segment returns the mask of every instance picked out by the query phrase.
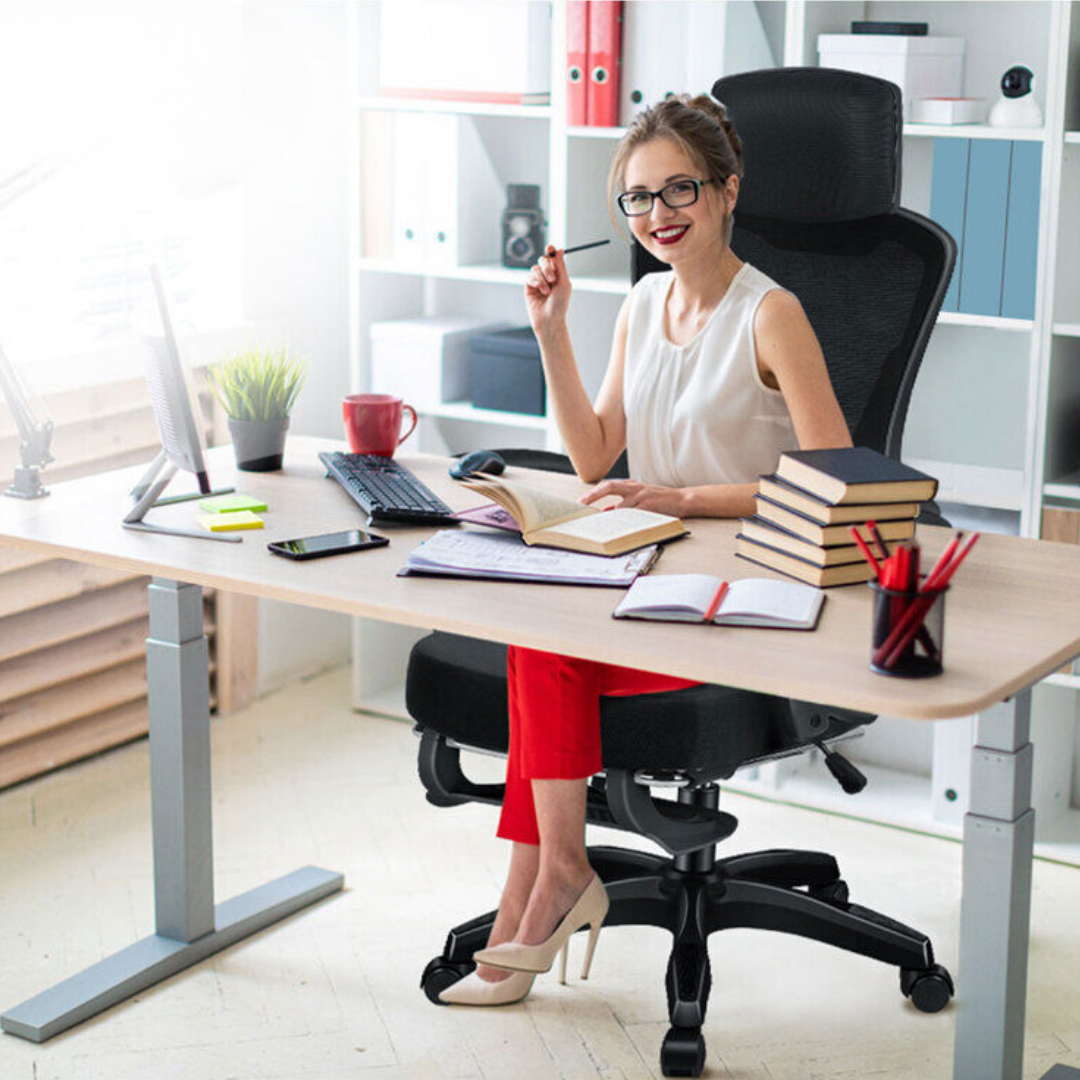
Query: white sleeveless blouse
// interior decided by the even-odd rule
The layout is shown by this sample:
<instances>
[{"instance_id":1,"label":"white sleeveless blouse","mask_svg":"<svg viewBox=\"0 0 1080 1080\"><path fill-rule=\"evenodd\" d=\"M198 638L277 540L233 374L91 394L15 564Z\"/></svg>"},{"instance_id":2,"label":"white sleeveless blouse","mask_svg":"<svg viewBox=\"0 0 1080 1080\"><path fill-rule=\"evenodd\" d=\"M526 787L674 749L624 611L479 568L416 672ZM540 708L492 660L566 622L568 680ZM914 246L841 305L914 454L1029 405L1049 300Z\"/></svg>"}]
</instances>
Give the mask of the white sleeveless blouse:
<instances>
[{"instance_id":1,"label":"white sleeveless blouse","mask_svg":"<svg viewBox=\"0 0 1080 1080\"><path fill-rule=\"evenodd\" d=\"M755 314L766 293L781 286L749 264L743 264L705 326L686 345L676 346L666 336L664 310L675 277L672 271L648 274L636 284L630 295L624 376L624 404L630 477L645 483L675 487L751 482L775 469L781 452L799 447L782 393L765 385L759 375L753 329Z\"/></svg>"}]
</instances>

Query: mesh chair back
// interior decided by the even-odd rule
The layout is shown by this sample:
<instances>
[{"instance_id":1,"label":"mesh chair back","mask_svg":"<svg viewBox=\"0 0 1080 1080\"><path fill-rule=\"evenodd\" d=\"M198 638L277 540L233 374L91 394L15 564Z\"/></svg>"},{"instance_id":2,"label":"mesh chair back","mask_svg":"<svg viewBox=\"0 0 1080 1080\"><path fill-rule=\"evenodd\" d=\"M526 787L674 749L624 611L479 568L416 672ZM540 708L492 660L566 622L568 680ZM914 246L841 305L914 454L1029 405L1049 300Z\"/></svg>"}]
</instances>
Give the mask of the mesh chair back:
<instances>
[{"instance_id":1,"label":"mesh chair back","mask_svg":"<svg viewBox=\"0 0 1080 1080\"><path fill-rule=\"evenodd\" d=\"M956 242L933 221L898 207L902 137L900 90L892 83L867 76L816 68L789 68L747 73L718 80L712 94L726 105L743 144L745 174L735 215L732 250L798 297L822 346L833 386L855 443L899 458L904 422L914 382L956 260ZM668 269L635 242L632 265L633 281L651 271Z\"/></svg>"}]
</instances>

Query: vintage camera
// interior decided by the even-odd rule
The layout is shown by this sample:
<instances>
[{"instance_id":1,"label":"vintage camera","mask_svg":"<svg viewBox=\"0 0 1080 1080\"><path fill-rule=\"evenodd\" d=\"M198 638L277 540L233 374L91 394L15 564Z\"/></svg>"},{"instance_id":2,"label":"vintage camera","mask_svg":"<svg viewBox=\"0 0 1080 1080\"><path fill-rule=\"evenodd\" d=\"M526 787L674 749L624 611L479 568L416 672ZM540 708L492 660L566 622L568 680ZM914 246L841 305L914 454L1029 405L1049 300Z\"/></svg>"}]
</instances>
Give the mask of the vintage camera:
<instances>
[{"instance_id":1,"label":"vintage camera","mask_svg":"<svg viewBox=\"0 0 1080 1080\"><path fill-rule=\"evenodd\" d=\"M529 268L543 252L545 247L544 215L540 205L540 186L531 184L508 184L508 204L502 215L502 265L508 268Z\"/></svg>"}]
</instances>

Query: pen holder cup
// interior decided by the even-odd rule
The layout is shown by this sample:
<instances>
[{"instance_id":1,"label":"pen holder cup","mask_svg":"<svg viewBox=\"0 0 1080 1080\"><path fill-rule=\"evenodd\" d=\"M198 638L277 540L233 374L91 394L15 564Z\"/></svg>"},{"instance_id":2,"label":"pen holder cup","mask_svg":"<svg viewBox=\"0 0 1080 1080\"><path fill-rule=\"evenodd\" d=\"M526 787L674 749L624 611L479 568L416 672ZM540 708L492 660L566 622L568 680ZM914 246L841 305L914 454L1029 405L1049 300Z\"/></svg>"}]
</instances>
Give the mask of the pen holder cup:
<instances>
[{"instance_id":1,"label":"pen holder cup","mask_svg":"<svg viewBox=\"0 0 1080 1080\"><path fill-rule=\"evenodd\" d=\"M949 588L919 591L888 589L871 580L869 584L873 592L871 670L880 674L906 678L921 678L940 674L943 669L945 595Z\"/></svg>"}]
</instances>

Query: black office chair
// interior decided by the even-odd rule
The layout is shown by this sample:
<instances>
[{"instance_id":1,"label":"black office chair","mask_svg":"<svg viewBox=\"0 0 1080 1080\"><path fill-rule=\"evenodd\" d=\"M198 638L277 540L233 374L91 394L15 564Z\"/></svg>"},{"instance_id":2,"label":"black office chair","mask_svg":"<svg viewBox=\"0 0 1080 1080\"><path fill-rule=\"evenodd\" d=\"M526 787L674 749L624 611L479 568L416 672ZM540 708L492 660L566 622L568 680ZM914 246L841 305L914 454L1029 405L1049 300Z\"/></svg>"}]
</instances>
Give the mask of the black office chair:
<instances>
[{"instance_id":1,"label":"black office chair","mask_svg":"<svg viewBox=\"0 0 1080 1080\"><path fill-rule=\"evenodd\" d=\"M589 781L587 822L638 833L661 845L669 857L610 847L589 847L589 860L606 885L611 902L607 925L642 924L667 928L674 938L666 979L671 1025L659 1055L666 1076L699 1076L704 1064L703 1023L711 981L706 938L717 929L748 927L788 932L843 948L900 968L900 990L925 1012L941 1010L954 993L950 975L936 962L926 935L851 902L834 857L820 852L776 850L717 859L714 846L736 829L736 818L718 809L717 779L729 778L742 766L818 747L845 790L857 791L866 780L826 743L874 720L871 715L710 684L667 693L601 699L604 774ZM778 69L720 79L712 93L728 106L745 145L745 178L736 213L734 251L799 296L822 345L832 381L855 442L898 456L910 393L955 261L956 244L938 225L899 207L902 110L899 88L882 80L824 69ZM430 802L444 807L472 801L500 804L503 785L470 783L460 768L460 748L507 752L508 733L505 646L436 632L414 646L407 677L407 703L420 735L419 772ZM473 969L472 953L485 944L495 913L490 912L450 930L443 953L430 962L420 983L430 999ZM566 457L535 451L503 451L509 463L572 472ZM634 278L657 267L640 248L634 256ZM657 784L677 787L677 802L650 794Z\"/></svg>"}]
</instances>

